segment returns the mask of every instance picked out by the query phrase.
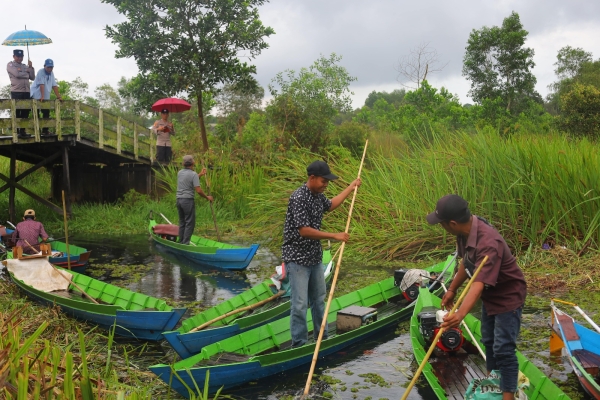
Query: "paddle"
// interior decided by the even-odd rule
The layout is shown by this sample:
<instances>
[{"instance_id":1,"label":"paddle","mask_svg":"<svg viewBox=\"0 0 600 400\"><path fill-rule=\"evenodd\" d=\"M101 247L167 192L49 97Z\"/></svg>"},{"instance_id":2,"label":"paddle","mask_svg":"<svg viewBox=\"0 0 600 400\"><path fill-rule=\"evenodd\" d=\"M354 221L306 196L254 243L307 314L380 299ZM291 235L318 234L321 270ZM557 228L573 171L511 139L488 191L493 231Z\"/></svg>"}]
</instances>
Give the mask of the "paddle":
<instances>
[{"instance_id":1,"label":"paddle","mask_svg":"<svg viewBox=\"0 0 600 400\"><path fill-rule=\"evenodd\" d=\"M213 205L211 201L209 201L209 203L212 215L215 228L218 241L220 242L221 240L217 224L216 217L214 210ZM206 184L207 192L207 196L210 196L210 187L207 174L204 175ZM203 166L204 170L206 167Z\"/></svg>"},{"instance_id":2,"label":"paddle","mask_svg":"<svg viewBox=\"0 0 600 400\"><path fill-rule=\"evenodd\" d=\"M401 399L401 400L405 400L408 396L411 390L414 386L424 367L434 350L436 345L444 331L444 328L440 328L422 362L412 379ZM485 257L477 268L461 294L459 298L455 303L451 310L449 311L448 315L452 315L456 310L468 292L472 284L475 280L483 266L488 260L488 256Z\"/></svg>"},{"instance_id":3,"label":"paddle","mask_svg":"<svg viewBox=\"0 0 600 400\"><path fill-rule=\"evenodd\" d=\"M48 262L60 276L66 280L75 287L84 295L94 303L97 304L101 304L98 302L92 297L88 294L80 287L74 282L70 279L63 275L61 271L56 268L52 263ZM25 243L33 250L37 252L37 250L25 239L24 238Z\"/></svg>"},{"instance_id":4,"label":"paddle","mask_svg":"<svg viewBox=\"0 0 600 400\"><path fill-rule=\"evenodd\" d=\"M65 236L65 240L67 256L67 265L69 270L71 270L70 253L69 249L68 234L67 216L65 200L65 193L63 189L62 192L62 196L63 212L64 222Z\"/></svg>"},{"instance_id":5,"label":"paddle","mask_svg":"<svg viewBox=\"0 0 600 400\"><path fill-rule=\"evenodd\" d=\"M346 243L342 242L340 249L339 247L340 254L337 262L333 280L331 286L328 299L324 313L323 318L315 348L310 369L302 398L303 399L308 393L310 388L311 382L319 352L322 339L327 322L328 313L335 289L345 245ZM345 233L348 233L352 214L358 187L355 186L345 229ZM368 140L366 140L360 165L357 178L360 178L368 144Z\"/></svg>"}]
</instances>

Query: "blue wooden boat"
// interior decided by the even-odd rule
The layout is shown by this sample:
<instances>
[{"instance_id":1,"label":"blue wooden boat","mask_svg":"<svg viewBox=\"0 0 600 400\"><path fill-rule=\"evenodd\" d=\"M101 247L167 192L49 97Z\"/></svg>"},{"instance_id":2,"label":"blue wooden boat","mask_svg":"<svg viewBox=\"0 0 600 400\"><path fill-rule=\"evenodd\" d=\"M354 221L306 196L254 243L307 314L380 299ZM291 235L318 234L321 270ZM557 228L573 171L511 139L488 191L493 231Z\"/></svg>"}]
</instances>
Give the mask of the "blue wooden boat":
<instances>
[{"instance_id":1,"label":"blue wooden boat","mask_svg":"<svg viewBox=\"0 0 600 400\"><path fill-rule=\"evenodd\" d=\"M10 273L12 281L31 298L44 304L59 306L63 312L74 317L100 326L106 329L111 329L114 325L116 335L147 340L159 340L163 339L162 332L173 329L185 312L187 308L174 308L170 306L163 300L115 286L72 271L64 270L72 274L72 282L101 304L96 304L85 298L75 285L70 285L68 292L45 292L37 289L16 278ZM6 260L12 263L27 263L27 260Z\"/></svg>"},{"instance_id":2,"label":"blue wooden boat","mask_svg":"<svg viewBox=\"0 0 600 400\"><path fill-rule=\"evenodd\" d=\"M83 273L87 267L91 252L86 249L85 248L70 244L69 247L70 260L67 259L66 243L57 240L53 240L49 242L50 243L53 255L48 259L52 264L63 267L68 267L70 261L71 270L79 273ZM11 234L15 231L11 229L5 229L7 235ZM8 251L7 256L9 259L13 257L12 252Z\"/></svg>"},{"instance_id":3,"label":"blue wooden boat","mask_svg":"<svg viewBox=\"0 0 600 400\"><path fill-rule=\"evenodd\" d=\"M213 343L252 329L288 315L290 310L289 292L254 310L229 316L215 323L203 330L193 331L197 327L215 318L242 307L256 304L269 298L277 292L271 280L267 280L236 296L183 321L180 328L176 331L162 332L165 338L182 359L190 357L200 352L203 347ZM330 278L333 265L330 251L326 249L323 253L324 272L327 280Z\"/></svg>"},{"instance_id":4,"label":"blue wooden boat","mask_svg":"<svg viewBox=\"0 0 600 400\"><path fill-rule=\"evenodd\" d=\"M210 371L208 392L213 394L222 387L226 389L282 372L311 362L316 344L312 340L304 346L291 348L290 318L286 317L204 347L200 353L171 365L160 364L149 367L153 372L180 394L187 397L198 394L195 387L204 388L207 371ZM329 325L329 337L321 342L319 356L326 356L359 342L383 329L394 325L400 320L409 318L412 313L411 303L400 289L394 278L389 278L332 300L327 318ZM352 306L356 306L376 309L377 316L373 320L373 315L361 326L347 332L336 332L337 326L336 321L338 312L342 312ZM449 283L455 267L455 257L449 257L446 261L429 267L427 272L436 272L444 283ZM312 319L309 311L307 319L307 326L312 332ZM431 290L440 291L438 283Z\"/></svg>"},{"instance_id":5,"label":"blue wooden boat","mask_svg":"<svg viewBox=\"0 0 600 400\"><path fill-rule=\"evenodd\" d=\"M259 245L255 243L249 247L242 247L219 242L212 240L192 235L190 245L186 245L176 242L179 231L179 226L170 224L157 224L155 220L151 217L148 228L150 234L154 241L164 246L174 253L178 254L200 264L232 270L243 270L248 266L258 249Z\"/></svg>"},{"instance_id":6,"label":"blue wooden boat","mask_svg":"<svg viewBox=\"0 0 600 400\"><path fill-rule=\"evenodd\" d=\"M552 311L552 324L553 332L559 339L562 345L566 350L569 362L582 387L593 399L600 399L600 332L591 330L578 323L570 316L562 311L552 301L551 305ZM553 347L553 338L551 338L551 351L558 349Z\"/></svg>"}]
</instances>

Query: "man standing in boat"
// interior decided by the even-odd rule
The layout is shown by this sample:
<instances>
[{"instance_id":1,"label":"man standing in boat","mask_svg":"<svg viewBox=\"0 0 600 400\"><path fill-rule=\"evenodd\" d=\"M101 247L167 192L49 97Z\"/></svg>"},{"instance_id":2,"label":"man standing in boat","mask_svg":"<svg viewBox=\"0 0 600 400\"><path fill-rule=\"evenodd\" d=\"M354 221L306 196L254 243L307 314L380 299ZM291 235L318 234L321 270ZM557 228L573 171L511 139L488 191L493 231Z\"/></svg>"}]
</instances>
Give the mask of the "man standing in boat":
<instances>
[{"instance_id":1,"label":"man standing in boat","mask_svg":"<svg viewBox=\"0 0 600 400\"><path fill-rule=\"evenodd\" d=\"M459 268L454 279L442 300L442 307L451 307L458 289L474 272L486 255L488 260L481 270L459 308L455 313L444 318L443 328L458 327L481 296L482 302L481 329L482 341L486 349L486 364L488 373L495 369L501 372L500 385L504 400L513 399L517 388L519 367L516 352L516 341L520 330L522 310L525 302L527 288L523 274L503 237L485 219L471 214L467 201L457 195L447 195L438 200L435 211L426 217L429 224L440 224L449 233L457 237L458 256L462 258Z\"/></svg>"},{"instance_id":2,"label":"man standing in boat","mask_svg":"<svg viewBox=\"0 0 600 400\"><path fill-rule=\"evenodd\" d=\"M178 172L177 183L176 202L179 218L179 239L180 243L189 245L195 226L195 204L194 197L196 192L210 202L213 202L213 197L205 194L200 186L199 178L207 173L204 167L199 174L194 171L195 162L192 155L185 155L183 158L183 164L184 168Z\"/></svg>"},{"instance_id":3,"label":"man standing in boat","mask_svg":"<svg viewBox=\"0 0 600 400\"><path fill-rule=\"evenodd\" d=\"M311 305L315 341L317 339L323 318L325 306L324 302L326 290L322 261L322 248L320 240L329 239L346 242L350 235L344 232L332 233L320 231L323 213L336 209L361 183L361 179L356 179L338 195L330 200L323 194L331 180L335 180L339 177L333 174L325 161L315 161L307 167L308 181L290 195L285 221L283 236L282 257L286 267L290 282L291 292L291 307L290 326L292 338L292 347L298 347L304 345L308 340L308 333L306 316L308 305ZM323 337L327 339L327 327Z\"/></svg>"}]
</instances>

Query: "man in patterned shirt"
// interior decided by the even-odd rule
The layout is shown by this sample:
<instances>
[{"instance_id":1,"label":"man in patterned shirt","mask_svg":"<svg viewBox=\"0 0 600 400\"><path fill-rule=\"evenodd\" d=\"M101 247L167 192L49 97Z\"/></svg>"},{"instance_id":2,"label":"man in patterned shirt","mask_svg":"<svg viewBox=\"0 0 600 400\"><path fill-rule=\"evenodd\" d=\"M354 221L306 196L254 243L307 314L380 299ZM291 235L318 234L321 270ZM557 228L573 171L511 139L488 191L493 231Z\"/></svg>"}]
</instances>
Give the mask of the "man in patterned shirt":
<instances>
[{"instance_id":1,"label":"man in patterned shirt","mask_svg":"<svg viewBox=\"0 0 600 400\"><path fill-rule=\"evenodd\" d=\"M27 209L24 214L23 221L17 224L16 228L13 233L13 241L17 240L16 245L23 248L23 253L32 254L39 252L39 237L41 237L43 242L47 240L48 236L41 222L36 221L34 209Z\"/></svg>"},{"instance_id":2,"label":"man in patterned shirt","mask_svg":"<svg viewBox=\"0 0 600 400\"><path fill-rule=\"evenodd\" d=\"M308 305L310 302L313 321L313 335L316 341L324 315L326 288L322 263L322 248L320 240L329 239L346 242L350 235L344 232L332 233L320 231L322 218L324 213L336 209L350 194L357 187L361 184L360 178L355 180L339 194L330 200L323 194L331 180L338 179L336 175L332 174L326 162L322 161L315 161L307 167L308 181L290 195L284 228L284 242L282 248L282 257L288 273L291 289L291 311L290 326L292 338L292 347L299 347L308 342L308 333L306 317ZM327 338L327 327L323 337Z\"/></svg>"}]
</instances>

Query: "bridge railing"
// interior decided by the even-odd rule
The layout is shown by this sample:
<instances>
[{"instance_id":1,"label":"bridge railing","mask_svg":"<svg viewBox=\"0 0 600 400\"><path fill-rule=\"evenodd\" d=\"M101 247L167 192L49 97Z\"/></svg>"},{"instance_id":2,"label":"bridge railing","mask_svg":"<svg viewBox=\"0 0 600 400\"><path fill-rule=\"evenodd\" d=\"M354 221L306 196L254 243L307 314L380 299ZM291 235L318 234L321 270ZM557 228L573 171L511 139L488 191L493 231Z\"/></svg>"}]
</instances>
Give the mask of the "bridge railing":
<instances>
[{"instance_id":1,"label":"bridge railing","mask_svg":"<svg viewBox=\"0 0 600 400\"><path fill-rule=\"evenodd\" d=\"M32 133L35 141L40 142L42 137L41 132L42 128L52 129L61 141L64 135L75 135L77 141L84 139L95 142L101 150L110 148L118 154L128 153L133 156L136 160L142 157L153 161L155 157L155 137L151 130L134 122L132 122L110 112L84 104L78 101L68 100L61 101L57 100L50 101L28 100L0 99L0 115L4 114L10 117L0 117L0 130L4 136L11 136L14 143L19 143L17 128L25 128L28 133ZM30 117L26 119L16 117L17 109L31 109ZM50 110L50 118L46 119L40 117L39 113L41 109Z\"/></svg>"}]
</instances>

